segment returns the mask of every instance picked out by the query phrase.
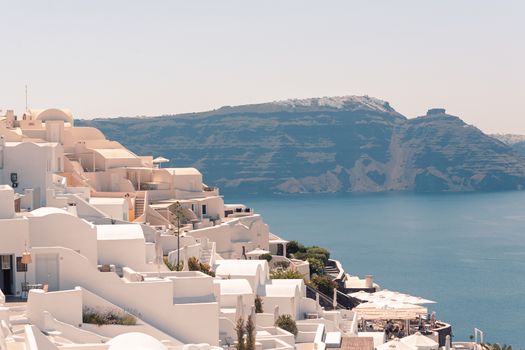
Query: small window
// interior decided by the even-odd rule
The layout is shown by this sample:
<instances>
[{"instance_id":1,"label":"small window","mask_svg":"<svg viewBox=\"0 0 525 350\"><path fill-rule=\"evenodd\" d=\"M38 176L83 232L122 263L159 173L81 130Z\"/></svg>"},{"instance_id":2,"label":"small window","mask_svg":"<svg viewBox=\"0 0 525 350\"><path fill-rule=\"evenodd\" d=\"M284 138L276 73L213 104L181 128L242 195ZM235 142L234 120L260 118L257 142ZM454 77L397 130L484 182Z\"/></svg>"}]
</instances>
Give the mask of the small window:
<instances>
[{"instance_id":1,"label":"small window","mask_svg":"<svg viewBox=\"0 0 525 350\"><path fill-rule=\"evenodd\" d=\"M11 256L9 255L2 255L1 258L1 266L2 270L10 270L11 268Z\"/></svg>"},{"instance_id":2,"label":"small window","mask_svg":"<svg viewBox=\"0 0 525 350\"><path fill-rule=\"evenodd\" d=\"M27 272L27 265L22 263L22 257L16 257L16 271L19 272Z\"/></svg>"},{"instance_id":3,"label":"small window","mask_svg":"<svg viewBox=\"0 0 525 350\"><path fill-rule=\"evenodd\" d=\"M202 213L203 215L207 215L207 205L202 205Z\"/></svg>"}]
</instances>

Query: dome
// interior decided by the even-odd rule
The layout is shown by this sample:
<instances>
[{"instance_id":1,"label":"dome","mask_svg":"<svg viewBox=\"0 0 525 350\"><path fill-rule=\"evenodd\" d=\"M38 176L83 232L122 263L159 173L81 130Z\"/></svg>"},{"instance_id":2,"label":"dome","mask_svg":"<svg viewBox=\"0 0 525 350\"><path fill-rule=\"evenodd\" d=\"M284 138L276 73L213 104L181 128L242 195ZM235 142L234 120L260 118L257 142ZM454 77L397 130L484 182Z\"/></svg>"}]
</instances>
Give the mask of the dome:
<instances>
[{"instance_id":1,"label":"dome","mask_svg":"<svg viewBox=\"0 0 525 350\"><path fill-rule=\"evenodd\" d=\"M34 217L41 217L53 214L64 214L73 216L72 215L72 214L62 209L54 207L41 207L39 208L34 210L30 212Z\"/></svg>"},{"instance_id":2,"label":"dome","mask_svg":"<svg viewBox=\"0 0 525 350\"><path fill-rule=\"evenodd\" d=\"M146 334L137 332L132 332L130 333L126 333L119 335L107 342L109 346L108 350L168 350L161 342L154 338Z\"/></svg>"},{"instance_id":3,"label":"dome","mask_svg":"<svg viewBox=\"0 0 525 350\"><path fill-rule=\"evenodd\" d=\"M73 123L73 118L71 113L67 110L65 110L52 108L50 109L43 110L38 112L35 118L35 120L39 120L43 122L50 121L62 121L66 122Z\"/></svg>"}]
</instances>

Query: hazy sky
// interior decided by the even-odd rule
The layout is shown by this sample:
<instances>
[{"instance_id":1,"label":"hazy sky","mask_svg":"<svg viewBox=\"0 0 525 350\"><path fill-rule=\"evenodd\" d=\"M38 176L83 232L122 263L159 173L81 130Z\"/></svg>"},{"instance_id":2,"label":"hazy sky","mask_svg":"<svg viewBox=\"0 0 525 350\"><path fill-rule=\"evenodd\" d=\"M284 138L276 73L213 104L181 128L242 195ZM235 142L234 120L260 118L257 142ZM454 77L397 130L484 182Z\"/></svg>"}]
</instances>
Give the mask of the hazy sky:
<instances>
[{"instance_id":1,"label":"hazy sky","mask_svg":"<svg viewBox=\"0 0 525 350\"><path fill-rule=\"evenodd\" d=\"M525 133L525 1L438 0L434 1L284 1L151 1L112 0L22 1L0 0L1 27L0 34L0 109L14 108L20 115L24 108L24 85L29 84L29 105L34 108L63 107L71 109L76 117L155 115L207 110L224 106L296 98L339 95L368 95L387 100L401 113L409 117L423 115L429 107L441 107L488 132Z\"/></svg>"}]
</instances>

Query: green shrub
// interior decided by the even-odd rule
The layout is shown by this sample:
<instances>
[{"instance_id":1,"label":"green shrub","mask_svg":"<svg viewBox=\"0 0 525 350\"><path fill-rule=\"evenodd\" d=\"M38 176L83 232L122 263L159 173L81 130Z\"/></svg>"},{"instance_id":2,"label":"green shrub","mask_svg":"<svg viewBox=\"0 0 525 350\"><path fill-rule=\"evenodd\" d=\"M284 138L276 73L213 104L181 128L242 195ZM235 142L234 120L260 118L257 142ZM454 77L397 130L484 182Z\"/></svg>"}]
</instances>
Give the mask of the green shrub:
<instances>
[{"instance_id":1,"label":"green shrub","mask_svg":"<svg viewBox=\"0 0 525 350\"><path fill-rule=\"evenodd\" d=\"M103 312L101 312L92 308L85 307L83 310L83 323L95 324L99 326L106 325L136 325L136 317L128 313L118 310L110 310Z\"/></svg>"},{"instance_id":2,"label":"green shrub","mask_svg":"<svg viewBox=\"0 0 525 350\"><path fill-rule=\"evenodd\" d=\"M319 259L323 261L325 265L328 261L330 257L330 253L327 249L319 247L313 246L315 247L308 248L306 252L307 252L308 257L314 257Z\"/></svg>"},{"instance_id":3,"label":"green shrub","mask_svg":"<svg viewBox=\"0 0 525 350\"><path fill-rule=\"evenodd\" d=\"M303 251L299 251L293 254L294 258L296 258L302 260L306 260L309 258L314 258L319 260L323 262L324 266L325 265L327 264L330 257L330 252L327 250L323 248L317 247L310 247Z\"/></svg>"},{"instance_id":4,"label":"green shrub","mask_svg":"<svg viewBox=\"0 0 525 350\"><path fill-rule=\"evenodd\" d=\"M306 251L305 247L297 241L295 240L291 240L293 241L288 242L286 248L287 256L289 256L292 254L303 251L304 252Z\"/></svg>"},{"instance_id":5,"label":"green shrub","mask_svg":"<svg viewBox=\"0 0 525 350\"><path fill-rule=\"evenodd\" d=\"M164 256L163 259L164 262L167 267L170 271L174 271L175 269L175 264L171 264L168 260L168 257L166 256Z\"/></svg>"},{"instance_id":6,"label":"green shrub","mask_svg":"<svg viewBox=\"0 0 525 350\"><path fill-rule=\"evenodd\" d=\"M325 266L321 260L316 258L310 257L306 259L308 260L310 271L310 275L316 274L319 275L324 274L324 268Z\"/></svg>"},{"instance_id":7,"label":"green shrub","mask_svg":"<svg viewBox=\"0 0 525 350\"><path fill-rule=\"evenodd\" d=\"M310 284L312 287L329 296L333 295L333 292L334 288L337 288L337 285L329 276L323 275L319 276L315 276L311 279Z\"/></svg>"},{"instance_id":8,"label":"green shrub","mask_svg":"<svg viewBox=\"0 0 525 350\"><path fill-rule=\"evenodd\" d=\"M201 263L198 258L197 258L193 256L189 258L188 259L188 269L191 271L199 271L209 275L213 277L215 277L215 273L211 269L210 265L206 263Z\"/></svg>"},{"instance_id":9,"label":"green shrub","mask_svg":"<svg viewBox=\"0 0 525 350\"><path fill-rule=\"evenodd\" d=\"M188 269L191 271L200 271L200 264L198 258L197 258L193 256L188 258Z\"/></svg>"},{"instance_id":10,"label":"green shrub","mask_svg":"<svg viewBox=\"0 0 525 350\"><path fill-rule=\"evenodd\" d=\"M274 270L270 272L270 278L275 279L304 279L304 276L300 272L292 270Z\"/></svg>"},{"instance_id":11,"label":"green shrub","mask_svg":"<svg viewBox=\"0 0 525 350\"><path fill-rule=\"evenodd\" d=\"M292 317L292 316L288 314L283 314L285 315L280 315L277 319L274 325L285 330L297 336L298 332L297 326L295 321Z\"/></svg>"},{"instance_id":12,"label":"green shrub","mask_svg":"<svg viewBox=\"0 0 525 350\"><path fill-rule=\"evenodd\" d=\"M264 254L263 253L260 257L259 255L259 260L267 260L267 262L270 262L272 259L272 255L268 253Z\"/></svg>"},{"instance_id":13,"label":"green shrub","mask_svg":"<svg viewBox=\"0 0 525 350\"><path fill-rule=\"evenodd\" d=\"M199 261L199 271L203 272L204 273L213 277L215 277L215 272L211 270L211 268L209 264L205 263L200 263Z\"/></svg>"}]
</instances>

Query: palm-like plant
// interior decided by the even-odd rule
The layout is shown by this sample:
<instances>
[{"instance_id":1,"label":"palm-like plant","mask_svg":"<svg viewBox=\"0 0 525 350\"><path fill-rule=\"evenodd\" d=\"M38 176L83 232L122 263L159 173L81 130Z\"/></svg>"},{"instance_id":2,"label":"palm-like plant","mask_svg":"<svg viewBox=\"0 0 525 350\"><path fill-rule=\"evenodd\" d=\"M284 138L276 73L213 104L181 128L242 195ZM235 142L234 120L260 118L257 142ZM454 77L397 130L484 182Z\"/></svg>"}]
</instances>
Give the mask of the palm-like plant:
<instances>
[{"instance_id":1,"label":"palm-like plant","mask_svg":"<svg viewBox=\"0 0 525 350\"><path fill-rule=\"evenodd\" d=\"M244 330L245 332L244 320L241 316L237 321L236 324L235 329L237 337L237 341L236 348L238 350L245 350L246 348L245 342L244 339Z\"/></svg>"},{"instance_id":2,"label":"palm-like plant","mask_svg":"<svg viewBox=\"0 0 525 350\"><path fill-rule=\"evenodd\" d=\"M247 320L245 328L246 332L246 350L255 350L256 334L256 330L255 325L252 318L252 315L250 315Z\"/></svg>"}]
</instances>

